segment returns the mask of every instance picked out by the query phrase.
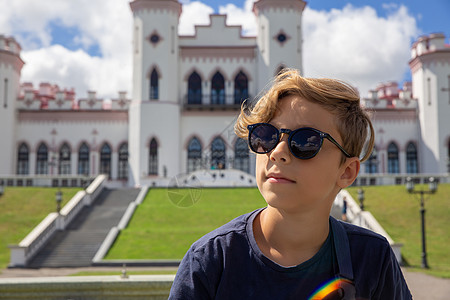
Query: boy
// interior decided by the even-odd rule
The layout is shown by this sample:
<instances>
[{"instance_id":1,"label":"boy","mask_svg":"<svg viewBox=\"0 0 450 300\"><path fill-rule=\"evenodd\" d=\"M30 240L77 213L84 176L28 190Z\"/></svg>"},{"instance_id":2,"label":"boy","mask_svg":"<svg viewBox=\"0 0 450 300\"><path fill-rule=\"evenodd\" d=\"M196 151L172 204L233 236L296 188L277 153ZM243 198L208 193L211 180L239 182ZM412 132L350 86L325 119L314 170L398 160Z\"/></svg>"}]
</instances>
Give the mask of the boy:
<instances>
[{"instance_id":1,"label":"boy","mask_svg":"<svg viewBox=\"0 0 450 300\"><path fill-rule=\"evenodd\" d=\"M387 241L379 235L355 226L337 221L329 216L334 199L340 190L352 184L360 170L360 162L369 158L374 142L374 131L368 115L360 108L359 95L355 89L339 81L328 79L311 79L301 77L296 70L288 70L277 76L270 90L252 107L243 107L235 126L235 133L242 138L247 137L250 149L256 153L256 176L258 188L267 203L267 207L239 217L203 237L192 245L182 261L172 287L169 299L398 299L412 299L394 254ZM369 129L370 136L363 159L359 159Z\"/></svg>"}]
</instances>

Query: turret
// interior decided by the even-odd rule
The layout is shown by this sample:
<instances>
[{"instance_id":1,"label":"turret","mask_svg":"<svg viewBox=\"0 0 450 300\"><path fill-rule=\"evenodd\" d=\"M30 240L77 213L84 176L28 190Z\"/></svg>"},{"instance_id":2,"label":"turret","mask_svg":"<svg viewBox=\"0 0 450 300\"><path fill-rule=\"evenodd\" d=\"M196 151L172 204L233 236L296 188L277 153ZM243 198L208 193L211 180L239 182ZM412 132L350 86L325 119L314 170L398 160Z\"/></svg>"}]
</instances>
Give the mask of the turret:
<instances>
[{"instance_id":1,"label":"turret","mask_svg":"<svg viewBox=\"0 0 450 300\"><path fill-rule=\"evenodd\" d=\"M425 173L445 173L449 171L450 165L449 149L450 145L449 139L450 135L450 130L448 126L448 117L450 114L450 46L445 44L445 35L438 33L420 37L412 46L411 51L411 59L409 63L411 69L413 94L418 99L421 140L420 151L422 157L419 156L420 172Z\"/></svg>"},{"instance_id":2,"label":"turret","mask_svg":"<svg viewBox=\"0 0 450 300\"><path fill-rule=\"evenodd\" d=\"M177 72L178 68L178 23L181 12L181 4L174 0L134 0L130 5L134 18L133 41L133 101L147 101L151 100L170 101L177 101L177 96L178 76Z\"/></svg>"},{"instance_id":3,"label":"turret","mask_svg":"<svg viewBox=\"0 0 450 300\"><path fill-rule=\"evenodd\" d=\"M178 24L182 6L177 0L134 0L130 5L134 17L133 40L133 90L132 103L129 109L129 150L132 154L129 158L129 185L151 184L153 179L164 176L176 176L179 169L179 156L173 157L173 149L179 149L180 119L179 92L179 67Z\"/></svg>"},{"instance_id":4,"label":"turret","mask_svg":"<svg viewBox=\"0 0 450 300\"><path fill-rule=\"evenodd\" d=\"M4 127L0 132L0 138L2 145L0 152L0 175L10 175L16 173L16 168L15 163L17 160L17 153L15 136L16 118L16 101L18 97L20 86L20 74L24 63L20 56L21 48L18 42L13 38L0 35L0 118Z\"/></svg>"},{"instance_id":5,"label":"turret","mask_svg":"<svg viewBox=\"0 0 450 300\"><path fill-rule=\"evenodd\" d=\"M261 88L265 86L271 77L277 74L282 68L287 67L299 69L302 73L303 66L302 63L302 13L307 3L301 0L260 0L254 3L253 10L256 16L257 22L258 34L257 41L259 53L258 62L259 86Z\"/></svg>"}]
</instances>

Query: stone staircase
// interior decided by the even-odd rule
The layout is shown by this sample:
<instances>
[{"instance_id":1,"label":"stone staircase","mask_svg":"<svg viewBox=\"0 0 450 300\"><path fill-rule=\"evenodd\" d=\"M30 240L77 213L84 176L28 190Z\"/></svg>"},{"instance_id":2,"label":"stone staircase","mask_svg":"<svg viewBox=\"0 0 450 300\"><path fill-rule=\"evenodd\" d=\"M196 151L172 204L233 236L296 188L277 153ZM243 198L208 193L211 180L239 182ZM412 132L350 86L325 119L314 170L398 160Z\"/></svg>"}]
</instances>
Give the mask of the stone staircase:
<instances>
[{"instance_id":1,"label":"stone staircase","mask_svg":"<svg viewBox=\"0 0 450 300\"><path fill-rule=\"evenodd\" d=\"M54 236L34 258L30 262L27 267L32 268L73 267L83 267L90 266L93 258L111 228L117 225L122 217L130 202L134 201L139 193L139 189L120 189L114 190L105 188L101 193L96 201L90 206L84 207L78 215L64 231L58 231Z\"/></svg>"}]
</instances>

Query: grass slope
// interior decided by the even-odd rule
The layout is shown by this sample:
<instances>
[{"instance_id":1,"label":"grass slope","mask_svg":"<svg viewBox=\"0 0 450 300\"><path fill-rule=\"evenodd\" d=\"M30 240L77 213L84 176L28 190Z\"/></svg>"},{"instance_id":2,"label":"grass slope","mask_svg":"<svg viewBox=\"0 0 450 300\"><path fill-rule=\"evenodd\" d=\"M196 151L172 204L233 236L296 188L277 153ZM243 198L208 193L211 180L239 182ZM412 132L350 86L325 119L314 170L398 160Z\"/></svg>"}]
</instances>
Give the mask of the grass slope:
<instances>
[{"instance_id":1,"label":"grass slope","mask_svg":"<svg viewBox=\"0 0 450 300\"><path fill-rule=\"evenodd\" d=\"M239 215L266 205L257 189L204 189L200 201L194 205L186 208L177 207L169 200L167 189L153 189L147 195L145 200L138 208L128 227L121 234L105 259L180 259L192 243L203 235ZM421 258L421 240L419 202L417 195L409 195L403 186L364 187L366 199L365 203L366 209L370 211L396 242L403 244L402 252L405 260L412 270L420 270ZM442 277L450 277L450 242L448 230L450 226L450 184L440 184L436 194L426 198L426 223L428 262L431 268L425 272ZM352 187L349 191L357 200L357 188ZM427 188L422 186L416 188Z\"/></svg>"},{"instance_id":2,"label":"grass slope","mask_svg":"<svg viewBox=\"0 0 450 300\"><path fill-rule=\"evenodd\" d=\"M365 195L365 209L371 212L378 221L390 235L395 242L403 244L402 250L402 254L407 265L413 270L420 270L421 262L421 229L420 206L420 195L407 194L405 186L401 186L364 187ZM424 272L441 277L450 277L450 202L450 184L440 184L436 194L425 196L426 222L426 234L427 256L430 269ZM357 188L353 187L348 189L353 198L357 199ZM425 189L429 189L425 186L418 185L415 190Z\"/></svg>"},{"instance_id":3,"label":"grass slope","mask_svg":"<svg viewBox=\"0 0 450 300\"><path fill-rule=\"evenodd\" d=\"M265 206L265 202L257 189L251 188L232 188L227 189L203 189L199 201L188 207L180 207L173 204L169 198L167 189L151 189L142 204L137 208L136 212L127 228L121 232L116 242L110 250L105 259L181 259L192 243L208 232L224 224L240 215Z\"/></svg>"},{"instance_id":4,"label":"grass slope","mask_svg":"<svg viewBox=\"0 0 450 300\"><path fill-rule=\"evenodd\" d=\"M59 188L27 187L5 187L4 195L0 199L0 268L4 268L9 264L10 256L10 252L8 245L13 244L17 244L37 225L51 212L56 210L55 194ZM63 199L62 206L70 200L81 188L61 188L63 195Z\"/></svg>"}]
</instances>

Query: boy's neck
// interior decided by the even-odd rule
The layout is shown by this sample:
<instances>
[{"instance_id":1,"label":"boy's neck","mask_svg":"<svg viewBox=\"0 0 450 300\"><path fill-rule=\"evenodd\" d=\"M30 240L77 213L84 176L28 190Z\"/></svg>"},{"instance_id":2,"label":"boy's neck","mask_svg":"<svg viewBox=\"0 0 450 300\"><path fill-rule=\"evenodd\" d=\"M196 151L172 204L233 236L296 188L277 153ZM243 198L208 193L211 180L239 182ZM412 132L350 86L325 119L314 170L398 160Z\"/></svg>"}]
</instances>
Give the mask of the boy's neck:
<instances>
[{"instance_id":1,"label":"boy's neck","mask_svg":"<svg viewBox=\"0 0 450 300\"><path fill-rule=\"evenodd\" d=\"M273 261L281 265L286 267L298 265L310 259L319 251L326 239L329 233L329 218L327 214L319 215L301 215L285 214L277 209L269 206L265 210L261 211L255 219L253 225L255 239L260 249L264 255Z\"/></svg>"}]
</instances>

